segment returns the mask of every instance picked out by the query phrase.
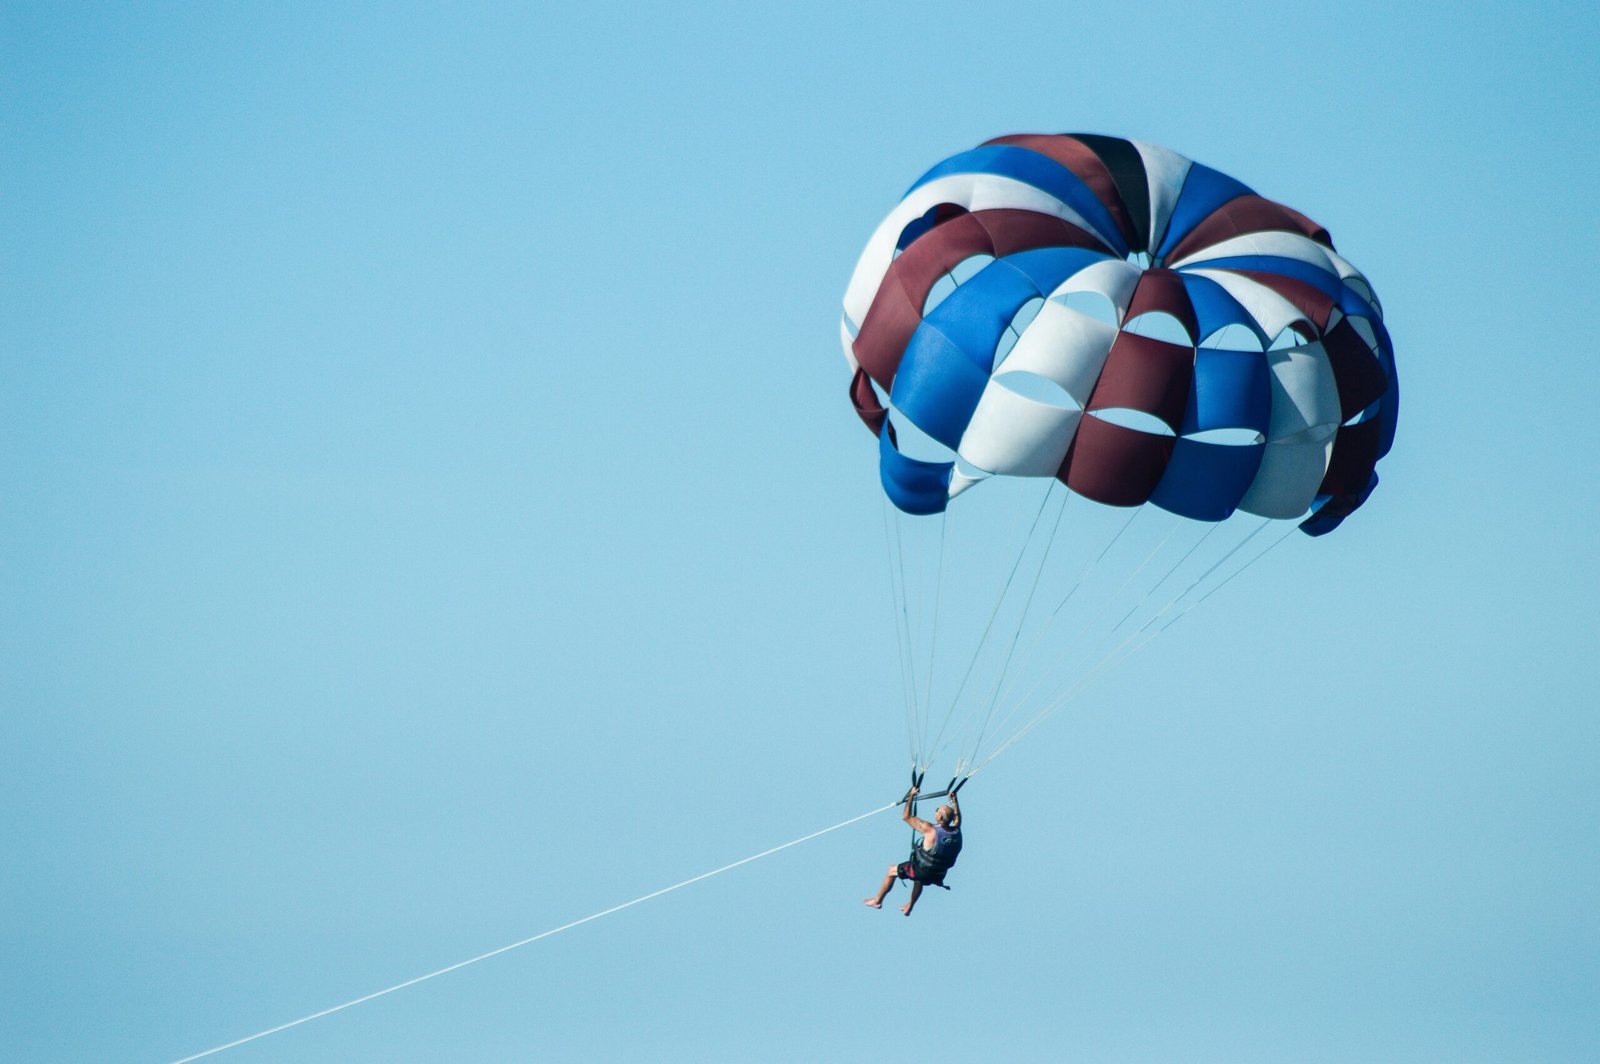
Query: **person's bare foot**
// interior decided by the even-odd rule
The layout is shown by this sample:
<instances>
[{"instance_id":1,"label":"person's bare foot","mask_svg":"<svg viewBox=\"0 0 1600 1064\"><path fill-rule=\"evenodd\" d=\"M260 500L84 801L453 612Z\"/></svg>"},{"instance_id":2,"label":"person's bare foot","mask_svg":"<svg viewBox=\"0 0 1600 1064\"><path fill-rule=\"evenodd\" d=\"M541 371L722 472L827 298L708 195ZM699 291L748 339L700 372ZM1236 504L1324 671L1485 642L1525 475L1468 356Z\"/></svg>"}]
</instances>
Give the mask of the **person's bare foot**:
<instances>
[{"instance_id":1,"label":"person's bare foot","mask_svg":"<svg viewBox=\"0 0 1600 1064\"><path fill-rule=\"evenodd\" d=\"M908 903L907 905L900 907L900 910L905 916L910 917L912 910L912 906Z\"/></svg>"},{"instance_id":2,"label":"person's bare foot","mask_svg":"<svg viewBox=\"0 0 1600 1064\"><path fill-rule=\"evenodd\" d=\"M863 900L864 904L875 909L881 909L882 904L881 901L873 898L868 898Z\"/></svg>"}]
</instances>

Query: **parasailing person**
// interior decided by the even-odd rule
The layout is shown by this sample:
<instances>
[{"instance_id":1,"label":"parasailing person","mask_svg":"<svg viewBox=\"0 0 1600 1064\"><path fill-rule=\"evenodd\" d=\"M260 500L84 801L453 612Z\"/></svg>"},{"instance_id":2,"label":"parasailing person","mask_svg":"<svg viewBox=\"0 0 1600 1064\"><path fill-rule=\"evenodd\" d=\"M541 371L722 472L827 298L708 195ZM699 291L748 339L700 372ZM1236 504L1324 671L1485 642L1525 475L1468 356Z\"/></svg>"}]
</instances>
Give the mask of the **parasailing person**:
<instances>
[{"instance_id":1,"label":"parasailing person","mask_svg":"<svg viewBox=\"0 0 1600 1064\"><path fill-rule=\"evenodd\" d=\"M878 909L897 880L905 880L911 883L911 896L901 910L904 915L910 916L926 884L945 888L944 878L956 862L962 847L961 820L958 799L954 793L949 794L950 804L942 805L936 810L934 824L919 818L914 813L918 790L914 785L908 793L902 819L910 825L917 836L908 860L890 867L876 895L863 900L867 906Z\"/></svg>"}]
</instances>

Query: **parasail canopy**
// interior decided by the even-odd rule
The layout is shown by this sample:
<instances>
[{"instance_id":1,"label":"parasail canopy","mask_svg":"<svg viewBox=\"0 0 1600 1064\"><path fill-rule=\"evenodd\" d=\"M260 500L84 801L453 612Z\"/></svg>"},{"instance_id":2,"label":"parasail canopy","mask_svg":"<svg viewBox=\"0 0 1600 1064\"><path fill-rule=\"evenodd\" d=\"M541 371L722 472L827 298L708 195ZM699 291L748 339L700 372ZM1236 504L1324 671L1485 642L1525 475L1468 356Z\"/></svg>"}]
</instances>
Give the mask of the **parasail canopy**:
<instances>
[{"instance_id":1,"label":"parasail canopy","mask_svg":"<svg viewBox=\"0 0 1600 1064\"><path fill-rule=\"evenodd\" d=\"M1391 447L1399 402L1392 347L1372 285L1335 250L1328 231L1295 210L1262 197L1237 180L1157 145L1107 136L1023 134L1001 137L942 161L918 179L867 242L845 294L842 332L854 409L879 439L880 478L889 500L907 514L939 514L954 496L991 476L1055 478L1077 495L1116 507L1155 506L1183 517L1215 523L1238 511L1274 519L1297 519L1312 536L1330 531L1365 501L1377 483L1376 463Z\"/></svg>"}]
</instances>

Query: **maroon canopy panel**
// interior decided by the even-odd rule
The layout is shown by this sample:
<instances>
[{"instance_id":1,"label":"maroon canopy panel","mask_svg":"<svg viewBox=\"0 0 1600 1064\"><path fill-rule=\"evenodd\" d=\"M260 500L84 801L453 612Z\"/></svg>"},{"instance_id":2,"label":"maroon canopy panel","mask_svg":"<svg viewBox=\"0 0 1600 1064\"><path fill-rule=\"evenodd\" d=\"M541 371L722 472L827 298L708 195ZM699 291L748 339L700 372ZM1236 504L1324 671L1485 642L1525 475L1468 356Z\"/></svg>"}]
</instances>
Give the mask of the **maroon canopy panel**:
<instances>
[{"instance_id":1,"label":"maroon canopy panel","mask_svg":"<svg viewBox=\"0 0 1600 1064\"><path fill-rule=\"evenodd\" d=\"M1146 502L1160 480L1172 453L1175 437L1147 433L1106 422L1092 415L1083 418L1057 477L1075 492L1100 503L1119 506L1138 506Z\"/></svg>"}]
</instances>

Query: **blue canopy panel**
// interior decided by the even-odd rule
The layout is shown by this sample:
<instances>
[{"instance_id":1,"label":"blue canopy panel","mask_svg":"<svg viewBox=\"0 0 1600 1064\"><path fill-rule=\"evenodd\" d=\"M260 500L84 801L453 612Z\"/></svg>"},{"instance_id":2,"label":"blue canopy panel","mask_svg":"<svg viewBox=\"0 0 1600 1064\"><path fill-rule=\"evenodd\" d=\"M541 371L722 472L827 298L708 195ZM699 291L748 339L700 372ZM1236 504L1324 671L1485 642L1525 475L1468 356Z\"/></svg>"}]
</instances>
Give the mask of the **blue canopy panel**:
<instances>
[{"instance_id":1,"label":"blue canopy panel","mask_svg":"<svg viewBox=\"0 0 1600 1064\"><path fill-rule=\"evenodd\" d=\"M1005 145L991 145L970 150L945 159L921 176L907 191L906 195L932 181L949 175L979 173L1011 178L1032 186L1056 198L1076 211L1119 256L1125 256L1129 250L1119 228L1106 208L1090 188L1072 171L1048 157L1024 148Z\"/></svg>"},{"instance_id":2,"label":"blue canopy panel","mask_svg":"<svg viewBox=\"0 0 1600 1064\"><path fill-rule=\"evenodd\" d=\"M1337 274L1300 260L1280 256L1260 255L1237 255L1209 259L1194 264L1194 268L1217 269L1264 273L1286 277L1301 281L1320 291L1336 304L1342 305L1343 294L1348 290Z\"/></svg>"},{"instance_id":3,"label":"blue canopy panel","mask_svg":"<svg viewBox=\"0 0 1600 1064\"><path fill-rule=\"evenodd\" d=\"M1338 298L1338 305L1341 311L1348 316L1363 317L1373 321L1381 321L1381 312L1350 286L1341 282L1341 292Z\"/></svg>"},{"instance_id":4,"label":"blue canopy panel","mask_svg":"<svg viewBox=\"0 0 1600 1064\"><path fill-rule=\"evenodd\" d=\"M1251 429L1264 435L1269 430L1271 411L1271 382L1267 359L1262 352L1201 348L1196 350L1190 395L1179 434L1190 435L1214 429L1231 428Z\"/></svg>"},{"instance_id":5,"label":"blue canopy panel","mask_svg":"<svg viewBox=\"0 0 1600 1064\"><path fill-rule=\"evenodd\" d=\"M1222 205L1240 196L1254 194L1249 187L1231 177L1198 163L1193 163L1190 167L1156 254L1158 258L1164 258L1178 242Z\"/></svg>"},{"instance_id":6,"label":"blue canopy panel","mask_svg":"<svg viewBox=\"0 0 1600 1064\"><path fill-rule=\"evenodd\" d=\"M1200 269L1222 269L1275 274L1304 282L1326 295L1345 315L1365 318L1374 323L1375 328L1381 327L1381 314L1378 309L1347 284L1335 273L1304 261L1281 256L1259 255L1241 255L1215 258L1195 263L1189 268Z\"/></svg>"},{"instance_id":7,"label":"blue canopy panel","mask_svg":"<svg viewBox=\"0 0 1600 1064\"><path fill-rule=\"evenodd\" d=\"M1203 521L1223 521L1232 514L1255 478L1265 451L1265 444L1245 445L1218 444L1181 437L1176 440L1164 473L1149 501L1161 508L1180 516Z\"/></svg>"},{"instance_id":8,"label":"blue canopy panel","mask_svg":"<svg viewBox=\"0 0 1600 1064\"><path fill-rule=\"evenodd\" d=\"M900 452L893 441L890 419L886 419L879 433L880 479L885 493L898 509L913 515L927 515L942 512L948 504L950 484L954 462L930 462L911 458Z\"/></svg>"},{"instance_id":9,"label":"blue canopy panel","mask_svg":"<svg viewBox=\"0 0 1600 1064\"><path fill-rule=\"evenodd\" d=\"M929 320L925 319L912 335L893 380L890 399L891 405L919 429L951 450L955 450L977 406L989 378L988 370L977 365L968 355Z\"/></svg>"},{"instance_id":10,"label":"blue canopy panel","mask_svg":"<svg viewBox=\"0 0 1600 1064\"><path fill-rule=\"evenodd\" d=\"M1393 444L1398 417L1399 387L1391 337L1381 319L1372 319L1372 325L1379 343L1379 352L1389 379L1388 390L1380 401L1378 419L1382 425L1378 454L1379 459L1388 454Z\"/></svg>"},{"instance_id":11,"label":"blue canopy panel","mask_svg":"<svg viewBox=\"0 0 1600 1064\"><path fill-rule=\"evenodd\" d=\"M951 450L957 449L990 377L1000 338L1026 301L1047 296L1066 278L1105 256L1082 248L1048 248L1022 252L993 261L948 296L917 327L906 346L891 387L891 403L912 424Z\"/></svg>"},{"instance_id":12,"label":"blue canopy panel","mask_svg":"<svg viewBox=\"0 0 1600 1064\"><path fill-rule=\"evenodd\" d=\"M1262 349L1273 339L1264 335L1254 317L1222 286L1210 278L1187 273L1183 267L1175 271L1181 278L1195 313L1198 325L1196 340L1201 341L1228 325L1239 325L1247 328L1260 339Z\"/></svg>"},{"instance_id":13,"label":"blue canopy panel","mask_svg":"<svg viewBox=\"0 0 1600 1064\"><path fill-rule=\"evenodd\" d=\"M1252 484L1265 452L1265 441L1249 444L1230 444L1190 439L1193 434L1221 428L1250 429L1265 436L1271 419L1271 383L1266 357L1261 352L1197 349L1189 400L1172 456L1149 501L1175 514L1197 520L1222 521L1232 514Z\"/></svg>"}]
</instances>

